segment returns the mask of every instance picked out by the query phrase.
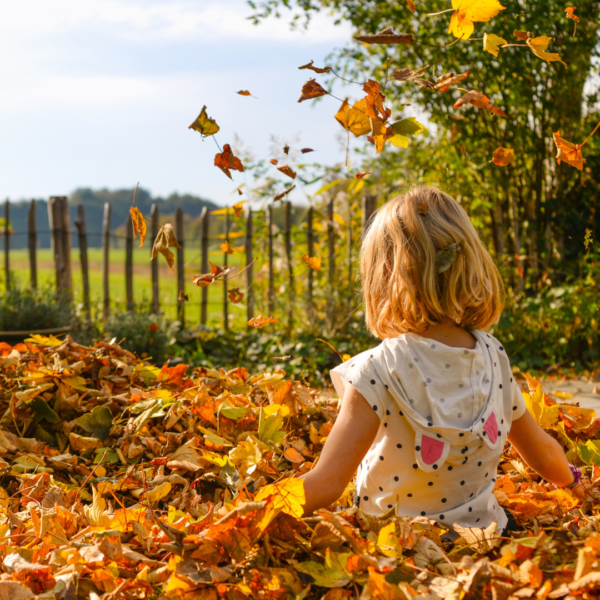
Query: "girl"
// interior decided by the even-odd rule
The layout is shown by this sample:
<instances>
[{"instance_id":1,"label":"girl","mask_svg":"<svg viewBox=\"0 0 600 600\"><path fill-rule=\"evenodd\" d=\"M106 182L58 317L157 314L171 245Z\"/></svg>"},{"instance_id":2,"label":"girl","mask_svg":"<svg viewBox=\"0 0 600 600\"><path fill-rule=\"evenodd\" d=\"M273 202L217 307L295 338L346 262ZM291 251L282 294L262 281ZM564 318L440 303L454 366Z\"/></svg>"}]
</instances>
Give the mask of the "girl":
<instances>
[{"instance_id":1,"label":"girl","mask_svg":"<svg viewBox=\"0 0 600 600\"><path fill-rule=\"evenodd\" d=\"M509 520L493 494L499 460L507 438L526 463L545 479L562 488L577 485L581 472L569 465L559 444L542 430L528 412L502 344L485 331L498 320L504 303L504 288L497 270L463 208L446 193L431 187L419 187L386 203L377 213L364 239L361 256L361 271L367 329L384 342L332 370L332 379L343 405L315 468L305 476L306 514L331 504L342 494L358 467L356 502L364 512L376 515L394 507L398 515L426 516L450 526L455 522L465 527L487 527L496 519L499 530L505 529Z\"/></svg>"}]
</instances>

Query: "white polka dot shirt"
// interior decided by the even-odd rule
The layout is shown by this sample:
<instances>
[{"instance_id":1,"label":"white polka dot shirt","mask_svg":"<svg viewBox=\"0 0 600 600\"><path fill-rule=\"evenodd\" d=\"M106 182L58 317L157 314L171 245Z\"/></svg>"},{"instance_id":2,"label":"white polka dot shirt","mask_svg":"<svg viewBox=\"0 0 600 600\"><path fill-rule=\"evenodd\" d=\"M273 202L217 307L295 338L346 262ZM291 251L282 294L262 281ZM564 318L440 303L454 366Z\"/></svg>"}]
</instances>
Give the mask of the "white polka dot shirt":
<instances>
[{"instance_id":1,"label":"white polka dot shirt","mask_svg":"<svg viewBox=\"0 0 600 600\"><path fill-rule=\"evenodd\" d=\"M498 504L493 493L499 460L513 419L518 419L526 410L525 402L511 371L509 360L500 342L482 330L471 331L477 341L475 349L454 348L412 333L385 340L378 347L358 355L332 370L341 377L334 379L337 393L343 398L345 382L352 384L371 405L381 421L376 438L358 470L356 501L365 513L376 515L395 507L398 515L427 516L451 527L454 522L464 527L487 527L496 519L500 530L507 525L507 516Z\"/></svg>"}]
</instances>

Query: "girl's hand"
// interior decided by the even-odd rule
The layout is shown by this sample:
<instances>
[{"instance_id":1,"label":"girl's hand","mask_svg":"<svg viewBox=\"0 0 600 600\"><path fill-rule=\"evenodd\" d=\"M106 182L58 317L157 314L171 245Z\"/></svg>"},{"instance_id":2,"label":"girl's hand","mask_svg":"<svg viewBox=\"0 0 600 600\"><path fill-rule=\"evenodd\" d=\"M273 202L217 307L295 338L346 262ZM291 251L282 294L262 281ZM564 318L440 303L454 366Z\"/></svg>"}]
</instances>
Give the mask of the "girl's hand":
<instances>
[{"instance_id":1,"label":"girl's hand","mask_svg":"<svg viewBox=\"0 0 600 600\"><path fill-rule=\"evenodd\" d=\"M575 487L570 490L574 496L583 501L593 502L594 501L600 500L600 491L596 485L587 477L581 477L580 481Z\"/></svg>"}]
</instances>

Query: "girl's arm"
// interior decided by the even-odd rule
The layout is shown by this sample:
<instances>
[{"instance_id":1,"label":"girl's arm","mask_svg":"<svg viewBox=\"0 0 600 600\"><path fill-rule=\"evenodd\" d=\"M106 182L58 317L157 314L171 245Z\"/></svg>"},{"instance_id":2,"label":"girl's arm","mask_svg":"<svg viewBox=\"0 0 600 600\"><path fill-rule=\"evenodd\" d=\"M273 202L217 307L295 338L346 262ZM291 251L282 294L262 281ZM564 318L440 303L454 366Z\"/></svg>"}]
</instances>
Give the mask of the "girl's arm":
<instances>
[{"instance_id":1,"label":"girl's arm","mask_svg":"<svg viewBox=\"0 0 600 600\"><path fill-rule=\"evenodd\" d=\"M513 422L508 439L526 463L544 479L553 483L559 487L567 486L573 483L574 476L570 469L563 450L557 441L555 440L542 429L527 410L521 417Z\"/></svg>"},{"instance_id":2,"label":"girl's arm","mask_svg":"<svg viewBox=\"0 0 600 600\"><path fill-rule=\"evenodd\" d=\"M375 438L381 421L364 397L351 385L346 385L340 412L328 437L316 466L304 477L306 502L305 507L305 515L310 515L315 509L327 507L341 496Z\"/></svg>"}]
</instances>

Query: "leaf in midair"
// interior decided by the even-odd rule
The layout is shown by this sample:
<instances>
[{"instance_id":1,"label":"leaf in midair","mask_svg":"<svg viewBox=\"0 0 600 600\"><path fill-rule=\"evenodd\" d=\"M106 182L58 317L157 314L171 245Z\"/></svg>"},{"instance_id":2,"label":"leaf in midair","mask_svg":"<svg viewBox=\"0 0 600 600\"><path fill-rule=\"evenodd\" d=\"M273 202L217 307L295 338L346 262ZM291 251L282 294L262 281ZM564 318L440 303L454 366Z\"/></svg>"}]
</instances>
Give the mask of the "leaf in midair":
<instances>
[{"instance_id":1,"label":"leaf in midair","mask_svg":"<svg viewBox=\"0 0 600 600\"><path fill-rule=\"evenodd\" d=\"M571 143L560 137L560 130L553 134L554 142L557 148L557 153L556 157L558 165L560 165L562 160L581 171L586 161L582 156L581 145Z\"/></svg>"},{"instance_id":2,"label":"leaf in midair","mask_svg":"<svg viewBox=\"0 0 600 600\"><path fill-rule=\"evenodd\" d=\"M185 302L189 301L189 296L182 290L180 290L178 298L178 302Z\"/></svg>"},{"instance_id":3,"label":"leaf in midair","mask_svg":"<svg viewBox=\"0 0 600 600\"><path fill-rule=\"evenodd\" d=\"M298 103L308 100L314 99L328 94L328 92L314 79L310 79L303 85L302 90L301 96L298 101Z\"/></svg>"},{"instance_id":4,"label":"leaf in midair","mask_svg":"<svg viewBox=\"0 0 600 600\"><path fill-rule=\"evenodd\" d=\"M365 114L366 106L366 99L356 102L351 109L347 99L345 99L335 118L344 128L352 133L357 137L367 134L371 132L371 123L369 117Z\"/></svg>"},{"instance_id":5,"label":"leaf in midair","mask_svg":"<svg viewBox=\"0 0 600 600\"><path fill-rule=\"evenodd\" d=\"M416 13L416 7L413 1L414 0L407 0L407 4L410 11L414 14Z\"/></svg>"},{"instance_id":6,"label":"leaf in midair","mask_svg":"<svg viewBox=\"0 0 600 600\"><path fill-rule=\"evenodd\" d=\"M142 214L137 207L131 207L130 210L134 234L134 239L136 239L139 233L140 239L140 247L142 247L144 243L147 231L147 226L144 218Z\"/></svg>"},{"instance_id":7,"label":"leaf in midair","mask_svg":"<svg viewBox=\"0 0 600 600\"><path fill-rule=\"evenodd\" d=\"M493 113L498 116L507 117L506 113L496 105L482 93L475 91L470 91L465 94L454 104L453 108L459 108L465 104L468 103L476 107Z\"/></svg>"},{"instance_id":8,"label":"leaf in midair","mask_svg":"<svg viewBox=\"0 0 600 600\"><path fill-rule=\"evenodd\" d=\"M281 193L276 195L274 198L274 201L278 201L282 199L292 191L296 186L294 185L292 186Z\"/></svg>"},{"instance_id":9,"label":"leaf in midair","mask_svg":"<svg viewBox=\"0 0 600 600\"><path fill-rule=\"evenodd\" d=\"M284 146L283 150L284 154L288 155L289 153L290 148L287 144L286 146Z\"/></svg>"},{"instance_id":10,"label":"leaf in midair","mask_svg":"<svg viewBox=\"0 0 600 600\"><path fill-rule=\"evenodd\" d=\"M307 254L302 256L302 261L310 268L314 270L321 271L321 265L322 261L321 257L311 257Z\"/></svg>"},{"instance_id":11,"label":"leaf in midair","mask_svg":"<svg viewBox=\"0 0 600 600\"><path fill-rule=\"evenodd\" d=\"M367 93L367 97L365 99L365 114L373 119L379 119L385 122L391 116L391 109L384 106L385 96L382 94L380 86L377 81L370 79L363 86L363 90Z\"/></svg>"},{"instance_id":12,"label":"leaf in midair","mask_svg":"<svg viewBox=\"0 0 600 600\"><path fill-rule=\"evenodd\" d=\"M489 34L485 33L483 40L483 49L488 52L497 57L499 53L499 47L508 43L505 39L495 34Z\"/></svg>"},{"instance_id":13,"label":"leaf in midair","mask_svg":"<svg viewBox=\"0 0 600 600\"><path fill-rule=\"evenodd\" d=\"M370 141L376 146L376 153L380 153L382 151L386 141L388 137L388 129L384 121L377 119L371 119L372 131L372 135L367 138Z\"/></svg>"},{"instance_id":14,"label":"leaf in midair","mask_svg":"<svg viewBox=\"0 0 600 600\"><path fill-rule=\"evenodd\" d=\"M241 302L244 297L244 293L240 292L239 287L237 287L229 290L228 291L228 295L230 300L233 304L237 304Z\"/></svg>"},{"instance_id":15,"label":"leaf in midair","mask_svg":"<svg viewBox=\"0 0 600 600\"><path fill-rule=\"evenodd\" d=\"M260 315L250 320L246 323L251 327L255 328L260 329L269 324L278 322L278 319L274 318L267 317L263 317Z\"/></svg>"},{"instance_id":16,"label":"leaf in midair","mask_svg":"<svg viewBox=\"0 0 600 600\"><path fill-rule=\"evenodd\" d=\"M224 253L229 254L229 255L234 253L234 251L230 246L228 241L226 239L220 246L221 249Z\"/></svg>"},{"instance_id":17,"label":"leaf in midair","mask_svg":"<svg viewBox=\"0 0 600 600\"><path fill-rule=\"evenodd\" d=\"M456 75L453 73L448 73L441 76L436 79L435 89L441 92L446 92L451 86L462 82L469 76L470 72L465 72L465 73Z\"/></svg>"},{"instance_id":18,"label":"leaf in midair","mask_svg":"<svg viewBox=\"0 0 600 600\"><path fill-rule=\"evenodd\" d=\"M461 250L461 245L459 242L455 242L442 249L436 253L435 264L437 274L438 273L443 273L449 269Z\"/></svg>"},{"instance_id":19,"label":"leaf in midair","mask_svg":"<svg viewBox=\"0 0 600 600\"><path fill-rule=\"evenodd\" d=\"M211 272L207 274L199 275L194 275L192 282L199 287L205 287L211 284L216 280L223 276L228 274L230 270L227 266L218 266L210 262L211 268Z\"/></svg>"},{"instance_id":20,"label":"leaf in midair","mask_svg":"<svg viewBox=\"0 0 600 600\"><path fill-rule=\"evenodd\" d=\"M494 151L492 161L490 161L499 166L508 166L514 159L515 151L511 149L500 147Z\"/></svg>"},{"instance_id":21,"label":"leaf in midair","mask_svg":"<svg viewBox=\"0 0 600 600\"><path fill-rule=\"evenodd\" d=\"M525 41L534 54L541 59L547 62L561 62L563 65L568 66L557 53L552 53L546 52L546 49L553 38L546 36L538 36L540 37L530 38Z\"/></svg>"},{"instance_id":22,"label":"leaf in midair","mask_svg":"<svg viewBox=\"0 0 600 600\"><path fill-rule=\"evenodd\" d=\"M284 166L278 167L277 166L277 170L281 172L291 178L294 179L296 178L296 172L293 171L289 166L285 165Z\"/></svg>"},{"instance_id":23,"label":"leaf in midair","mask_svg":"<svg viewBox=\"0 0 600 600\"><path fill-rule=\"evenodd\" d=\"M372 169L368 171L359 173L356 174L356 178L359 179L366 177L372 173Z\"/></svg>"},{"instance_id":24,"label":"leaf in midair","mask_svg":"<svg viewBox=\"0 0 600 600\"><path fill-rule=\"evenodd\" d=\"M310 148L303 148L302 150L301 148L301 153L304 154L311 152L315 151L314 150Z\"/></svg>"},{"instance_id":25,"label":"leaf in midair","mask_svg":"<svg viewBox=\"0 0 600 600\"><path fill-rule=\"evenodd\" d=\"M430 65L426 65L420 69L414 70L407 68L398 69L392 72L392 77L399 81L410 81L416 83L421 87L432 88L436 86L433 83L419 76L428 69Z\"/></svg>"},{"instance_id":26,"label":"leaf in midair","mask_svg":"<svg viewBox=\"0 0 600 600\"><path fill-rule=\"evenodd\" d=\"M172 247L182 249L178 242L173 231L173 226L168 223L161 227L154 242L151 259L155 259L159 253L163 255L172 270L174 270L174 254L168 249Z\"/></svg>"},{"instance_id":27,"label":"leaf in midair","mask_svg":"<svg viewBox=\"0 0 600 600\"><path fill-rule=\"evenodd\" d=\"M274 165L277 165L278 164L278 160L276 159L270 159L270 161L269 162Z\"/></svg>"},{"instance_id":28,"label":"leaf in midair","mask_svg":"<svg viewBox=\"0 0 600 600\"><path fill-rule=\"evenodd\" d=\"M313 60L311 60L308 64L298 67L299 70L302 70L309 69L315 72L320 74L322 73L326 73L330 72L331 68L330 67L320 68L313 66Z\"/></svg>"},{"instance_id":29,"label":"leaf in midair","mask_svg":"<svg viewBox=\"0 0 600 600\"><path fill-rule=\"evenodd\" d=\"M408 117L394 123L389 126L389 129L396 133L408 136L409 135L416 135L420 133L426 129L421 123L417 121L415 117Z\"/></svg>"},{"instance_id":30,"label":"leaf in midair","mask_svg":"<svg viewBox=\"0 0 600 600\"><path fill-rule=\"evenodd\" d=\"M113 424L113 417L111 411L105 406L97 406L91 411L72 421L87 432L91 434L91 437L102 440L106 439L109 435Z\"/></svg>"},{"instance_id":31,"label":"leaf in midair","mask_svg":"<svg viewBox=\"0 0 600 600\"><path fill-rule=\"evenodd\" d=\"M236 93L243 96L252 96L252 94L247 90L241 90Z\"/></svg>"},{"instance_id":32,"label":"leaf in midair","mask_svg":"<svg viewBox=\"0 0 600 600\"><path fill-rule=\"evenodd\" d=\"M529 38L531 37L529 33L524 31L518 30L514 30L513 35L520 41L525 41Z\"/></svg>"},{"instance_id":33,"label":"leaf in midair","mask_svg":"<svg viewBox=\"0 0 600 600\"><path fill-rule=\"evenodd\" d=\"M218 167L232 180L230 169L232 169L243 172L244 168L239 158L234 156L234 155L229 144L223 144L223 152L215 154L214 165Z\"/></svg>"},{"instance_id":34,"label":"leaf in midair","mask_svg":"<svg viewBox=\"0 0 600 600\"><path fill-rule=\"evenodd\" d=\"M243 212L243 205L247 202L244 201L237 203L232 206L232 210L233 210L235 215L237 218L241 217L241 216Z\"/></svg>"},{"instance_id":35,"label":"leaf in midair","mask_svg":"<svg viewBox=\"0 0 600 600\"><path fill-rule=\"evenodd\" d=\"M376 34L372 35L357 35L353 37L358 41L370 44L412 44L412 35L408 34L395 34L391 28L387 28Z\"/></svg>"},{"instance_id":36,"label":"leaf in midair","mask_svg":"<svg viewBox=\"0 0 600 600\"><path fill-rule=\"evenodd\" d=\"M467 39L471 36L474 30L473 22L486 22L496 16L500 11L506 9L496 0L452 0L452 6L455 10L451 18L449 26L448 33L452 33L456 38Z\"/></svg>"},{"instance_id":37,"label":"leaf in midair","mask_svg":"<svg viewBox=\"0 0 600 600\"><path fill-rule=\"evenodd\" d=\"M214 119L209 118L206 113L206 106L203 107L199 115L195 120L188 128L193 129L199 132L203 137L207 137L213 135L218 132L220 128L217 124Z\"/></svg>"},{"instance_id":38,"label":"leaf in midair","mask_svg":"<svg viewBox=\"0 0 600 600\"><path fill-rule=\"evenodd\" d=\"M578 16L574 14L574 12L577 8L576 6L572 6L564 9L564 11L566 14L566 18L574 20L575 22L579 22L579 20L580 20Z\"/></svg>"}]
</instances>

